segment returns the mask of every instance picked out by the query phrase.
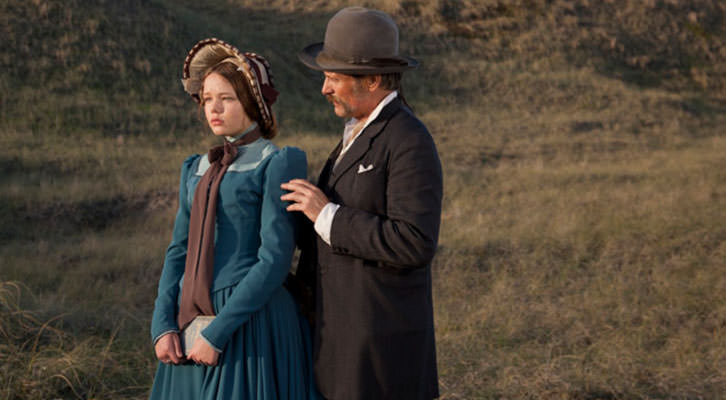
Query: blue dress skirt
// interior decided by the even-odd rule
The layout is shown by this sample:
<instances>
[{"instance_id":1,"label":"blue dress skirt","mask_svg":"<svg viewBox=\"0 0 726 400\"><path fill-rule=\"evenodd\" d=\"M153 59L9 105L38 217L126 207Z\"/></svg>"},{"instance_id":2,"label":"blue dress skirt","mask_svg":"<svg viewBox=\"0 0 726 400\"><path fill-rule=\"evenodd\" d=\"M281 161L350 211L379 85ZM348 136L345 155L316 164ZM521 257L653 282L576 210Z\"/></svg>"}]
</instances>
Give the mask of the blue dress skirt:
<instances>
[{"instance_id":1,"label":"blue dress skirt","mask_svg":"<svg viewBox=\"0 0 726 400\"><path fill-rule=\"evenodd\" d=\"M312 382L312 368L310 355L300 351L310 349L310 336L307 322L300 315L296 304L289 293L281 286L263 309L251 316L249 320L235 332L222 353L216 366L206 366L194 364L176 365L159 363L150 399L206 400L219 399L309 399L316 398ZM218 313L232 292L232 287L214 292L211 300Z\"/></svg>"}]
</instances>

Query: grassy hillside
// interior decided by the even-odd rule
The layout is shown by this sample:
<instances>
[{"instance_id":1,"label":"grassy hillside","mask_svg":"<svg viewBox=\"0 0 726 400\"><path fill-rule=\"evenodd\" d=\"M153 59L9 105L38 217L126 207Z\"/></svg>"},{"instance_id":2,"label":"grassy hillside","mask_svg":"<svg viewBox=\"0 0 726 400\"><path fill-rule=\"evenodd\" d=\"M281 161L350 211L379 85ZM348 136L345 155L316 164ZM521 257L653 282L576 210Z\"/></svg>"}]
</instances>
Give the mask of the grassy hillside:
<instances>
[{"instance_id":1,"label":"grassy hillside","mask_svg":"<svg viewBox=\"0 0 726 400\"><path fill-rule=\"evenodd\" d=\"M362 2L391 13L401 25L402 52L420 59L422 66L403 80L407 96L436 139L444 166L445 196L440 248L434 265L436 326L442 399L654 399L723 398L726 391L726 212L726 5L716 0L499 0L381 0ZM0 1L0 253L0 399L63 398L146 398L155 369L147 328L163 256L171 233L180 163L188 154L202 152L214 143L198 120L197 109L180 87L181 65L188 49L200 38L214 36L269 57L281 95L276 108L282 129L277 144L299 146L307 152L313 177L337 139L342 125L319 93L321 78L297 62L296 51L322 38L328 17L348 2L337 0L216 0L204 5L187 0L55 1Z\"/></svg>"}]
</instances>

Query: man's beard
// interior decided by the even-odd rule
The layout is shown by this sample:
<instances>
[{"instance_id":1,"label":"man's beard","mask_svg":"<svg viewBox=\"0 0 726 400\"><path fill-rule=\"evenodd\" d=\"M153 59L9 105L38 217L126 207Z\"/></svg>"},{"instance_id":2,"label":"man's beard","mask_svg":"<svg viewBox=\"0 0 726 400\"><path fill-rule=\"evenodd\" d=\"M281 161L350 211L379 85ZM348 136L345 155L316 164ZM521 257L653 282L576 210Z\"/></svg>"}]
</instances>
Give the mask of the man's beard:
<instances>
[{"instance_id":1,"label":"man's beard","mask_svg":"<svg viewBox=\"0 0 726 400\"><path fill-rule=\"evenodd\" d=\"M340 117L344 118L351 118L353 115L353 110L351 106L347 103L341 100L338 96L332 95L328 95L324 96L328 99L326 100L335 106L335 102L336 103L341 106L345 114Z\"/></svg>"}]
</instances>

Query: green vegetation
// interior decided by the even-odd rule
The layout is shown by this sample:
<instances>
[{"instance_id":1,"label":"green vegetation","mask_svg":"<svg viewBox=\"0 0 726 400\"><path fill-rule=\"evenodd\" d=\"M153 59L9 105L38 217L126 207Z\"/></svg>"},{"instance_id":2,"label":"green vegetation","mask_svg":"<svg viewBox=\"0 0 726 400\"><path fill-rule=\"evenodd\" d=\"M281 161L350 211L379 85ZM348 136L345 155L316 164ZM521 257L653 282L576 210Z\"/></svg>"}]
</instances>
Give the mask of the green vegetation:
<instances>
[{"instance_id":1,"label":"green vegetation","mask_svg":"<svg viewBox=\"0 0 726 400\"><path fill-rule=\"evenodd\" d=\"M726 5L717 0L371 0L362 2L393 14L402 29L402 52L420 59L422 68L405 76L405 93L438 142L445 173L445 198L440 250L435 261L435 303L440 377L443 399L652 399L723 398L726 386L726 177ZM281 95L276 109L282 129L277 144L304 148L314 177L339 136L341 125L319 92L320 77L297 62L296 51L322 38L328 17L347 3L340 0L214 0L206 4L185 0L4 1L0 2L0 222L0 399L67 398L145 398L156 368L147 329L157 282L174 215L179 166L187 155L204 151L215 141L205 134L194 105L180 87L181 65L188 49L200 38L214 36L269 57Z\"/></svg>"}]
</instances>

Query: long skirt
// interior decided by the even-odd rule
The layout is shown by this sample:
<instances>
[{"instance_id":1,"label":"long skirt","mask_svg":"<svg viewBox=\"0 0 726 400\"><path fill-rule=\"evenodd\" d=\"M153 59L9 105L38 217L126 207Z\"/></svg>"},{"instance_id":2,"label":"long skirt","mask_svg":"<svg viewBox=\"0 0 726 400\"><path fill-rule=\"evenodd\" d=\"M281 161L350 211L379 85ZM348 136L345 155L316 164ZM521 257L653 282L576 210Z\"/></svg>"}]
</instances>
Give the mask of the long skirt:
<instances>
[{"instance_id":1,"label":"long skirt","mask_svg":"<svg viewBox=\"0 0 726 400\"><path fill-rule=\"evenodd\" d=\"M287 290L281 287L273 295L264 308L257 312L235 332L224 348L216 366L189 364L178 365L159 363L150 397L151 400L217 400L240 399L269 400L286 399L305 400L318 398L313 379L312 370L310 333L308 323L300 314L297 305ZM232 294L234 286L213 292L211 300L217 314Z\"/></svg>"}]
</instances>

